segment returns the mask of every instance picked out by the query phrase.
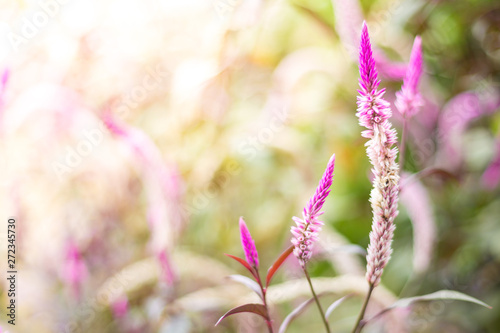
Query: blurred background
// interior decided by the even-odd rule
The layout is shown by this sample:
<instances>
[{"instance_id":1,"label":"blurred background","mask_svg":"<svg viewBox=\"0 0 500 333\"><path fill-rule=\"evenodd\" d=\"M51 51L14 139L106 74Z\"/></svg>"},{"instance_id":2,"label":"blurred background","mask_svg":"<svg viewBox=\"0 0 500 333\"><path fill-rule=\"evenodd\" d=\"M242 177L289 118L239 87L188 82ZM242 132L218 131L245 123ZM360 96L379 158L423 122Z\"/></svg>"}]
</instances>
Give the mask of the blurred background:
<instances>
[{"instance_id":1,"label":"blurred background","mask_svg":"<svg viewBox=\"0 0 500 333\"><path fill-rule=\"evenodd\" d=\"M371 226L370 191L370 166L355 114L358 84L357 47L362 20L367 20L386 99L393 103L404 76L414 37L423 37L424 71L419 88L425 102L420 112L408 122L403 184L393 255L367 313L373 314L398 299L448 289L464 292L493 306L492 311L470 303L439 301L423 303L389 314L367 326L365 332L500 332L500 126L498 81L500 74L500 4L494 0L432 1L368 0L156 0L4 0L0 2L0 59L1 243L0 327L10 332L264 332L262 319L252 314L236 314L215 327L216 320L232 307L256 298L245 287L227 279L227 275L247 273L223 253L242 256L237 219L243 215L259 250L262 275L289 243L292 216L298 216L312 194L332 153L337 155L332 195L326 200L322 239L309 269L320 291L331 292L323 298L325 306L344 295L353 294L329 319L335 332L350 332L366 290L364 254ZM290 257L276 276L270 297L276 328L293 308L310 296L295 258ZM16 218L17 316L15 327L7 323L7 218ZM320 332L324 328L313 306L289 326L288 332ZM394 108L393 123L401 136L402 118Z\"/></svg>"}]
</instances>

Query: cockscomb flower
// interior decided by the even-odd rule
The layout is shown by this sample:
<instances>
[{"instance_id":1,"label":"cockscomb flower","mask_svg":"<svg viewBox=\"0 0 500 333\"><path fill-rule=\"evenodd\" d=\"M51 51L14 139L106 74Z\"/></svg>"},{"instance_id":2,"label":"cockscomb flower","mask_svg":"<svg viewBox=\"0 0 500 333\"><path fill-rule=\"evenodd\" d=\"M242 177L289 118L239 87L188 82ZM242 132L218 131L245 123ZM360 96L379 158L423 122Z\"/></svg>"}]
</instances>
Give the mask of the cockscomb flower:
<instances>
[{"instance_id":1,"label":"cockscomb flower","mask_svg":"<svg viewBox=\"0 0 500 333\"><path fill-rule=\"evenodd\" d=\"M254 240L253 240L244 220L241 216L239 221L240 231L240 236L242 245L245 255L246 260L250 265L256 269L258 269L259 264L258 253L255 244Z\"/></svg>"},{"instance_id":2,"label":"cockscomb flower","mask_svg":"<svg viewBox=\"0 0 500 333\"><path fill-rule=\"evenodd\" d=\"M303 218L295 217L292 218L296 225L291 228L291 232L293 236L291 241L294 246L293 254L296 256L303 269L311 257L313 243L318 240L318 235L324 222L318 220L319 216L324 213L320 211L326 199L330 192L330 188L332 184L335 161L335 154L333 154L329 161L326 169L313 197L312 196L307 205L303 210Z\"/></svg>"},{"instance_id":3,"label":"cockscomb flower","mask_svg":"<svg viewBox=\"0 0 500 333\"><path fill-rule=\"evenodd\" d=\"M423 104L423 100L418 90L418 85L422 72L422 55L421 40L420 36L417 36L414 41L406 74L403 84L400 91L396 93L396 98L395 105L399 112L404 116L411 117L417 113Z\"/></svg>"},{"instance_id":4,"label":"cockscomb flower","mask_svg":"<svg viewBox=\"0 0 500 333\"><path fill-rule=\"evenodd\" d=\"M367 279L372 287L378 285L384 268L389 260L392 252L391 246L395 227L394 220L398 213L397 209L399 174L399 168L396 162L397 148L391 148L397 140L397 134L388 120L392 114L388 102L382 99L385 89L378 90L379 80L373 57L372 50L367 27L365 22L363 25L360 44L359 69L361 77L359 81L360 87L357 105L358 105L357 115L361 125L368 129L362 132L363 137L371 139L366 143L367 149L367 154L373 167L372 171L374 175L370 201L373 213L372 230L370 234L370 243L368 247L367 264Z\"/></svg>"}]
</instances>

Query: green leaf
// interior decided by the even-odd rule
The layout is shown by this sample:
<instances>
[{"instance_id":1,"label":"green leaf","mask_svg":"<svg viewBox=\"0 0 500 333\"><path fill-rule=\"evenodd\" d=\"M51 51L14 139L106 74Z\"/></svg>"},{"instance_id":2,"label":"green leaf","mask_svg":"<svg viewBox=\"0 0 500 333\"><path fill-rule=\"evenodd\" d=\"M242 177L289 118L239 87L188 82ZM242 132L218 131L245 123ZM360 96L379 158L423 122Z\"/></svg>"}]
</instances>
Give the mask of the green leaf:
<instances>
[{"instance_id":1,"label":"green leaf","mask_svg":"<svg viewBox=\"0 0 500 333\"><path fill-rule=\"evenodd\" d=\"M363 322L362 326L366 325L369 322L396 308L404 308L409 306L414 303L422 301L445 300L457 300L469 302L477 304L485 307L491 309L492 307L481 301L475 298L465 294L456 291L450 290L442 290L429 294L420 296L405 298L400 299L391 305L369 319L364 321Z\"/></svg>"},{"instance_id":2,"label":"green leaf","mask_svg":"<svg viewBox=\"0 0 500 333\"><path fill-rule=\"evenodd\" d=\"M485 307L491 309L492 307L481 301L471 296L461 293L457 291L449 290L442 290L430 294L419 296L401 299L397 301L388 308L389 309L407 307L412 304L416 302L422 301L443 300L457 300L469 302L477 304Z\"/></svg>"},{"instance_id":3,"label":"green leaf","mask_svg":"<svg viewBox=\"0 0 500 333\"><path fill-rule=\"evenodd\" d=\"M328 318L335 309L345 300L351 296L352 295L347 295L337 300L331 304L328 308L325 313L325 318L328 319Z\"/></svg>"},{"instance_id":4,"label":"green leaf","mask_svg":"<svg viewBox=\"0 0 500 333\"><path fill-rule=\"evenodd\" d=\"M279 329L279 333L284 333L288 327L290 323L304 311L307 307L309 305L314 301L314 298L310 298L302 303L297 307L289 314L287 316L282 323Z\"/></svg>"},{"instance_id":5,"label":"green leaf","mask_svg":"<svg viewBox=\"0 0 500 333\"><path fill-rule=\"evenodd\" d=\"M284 333L292 321L300 315L313 301L314 303L314 297L305 301L295 308L293 311L289 313L282 323L279 329L279 333ZM320 298L328 293L322 293L317 295L319 299Z\"/></svg>"}]
</instances>

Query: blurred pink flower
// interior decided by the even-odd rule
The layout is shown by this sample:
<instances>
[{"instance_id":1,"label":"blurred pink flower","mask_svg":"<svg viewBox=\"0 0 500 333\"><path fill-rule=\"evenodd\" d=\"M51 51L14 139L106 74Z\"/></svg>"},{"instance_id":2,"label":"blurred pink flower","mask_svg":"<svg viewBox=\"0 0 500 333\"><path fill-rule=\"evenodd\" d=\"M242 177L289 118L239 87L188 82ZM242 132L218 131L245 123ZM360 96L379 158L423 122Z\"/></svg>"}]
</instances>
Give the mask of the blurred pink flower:
<instances>
[{"instance_id":1,"label":"blurred pink flower","mask_svg":"<svg viewBox=\"0 0 500 333\"><path fill-rule=\"evenodd\" d=\"M171 264L165 251L171 251L174 245L175 234L181 223L181 214L179 210L181 197L179 180L176 174L167 168L157 147L145 133L140 130L121 123L113 117L109 111L106 111L103 117L103 120L110 132L125 142L136 156L142 176L148 204L147 209L147 219L151 232L150 246L152 251L159 260L163 272L165 272L164 277L168 283L173 282L174 275Z\"/></svg>"},{"instance_id":2,"label":"blurred pink flower","mask_svg":"<svg viewBox=\"0 0 500 333\"><path fill-rule=\"evenodd\" d=\"M396 100L395 105L399 112L405 116L411 117L418 113L423 104L423 100L418 90L418 85L422 71L422 57L421 40L420 36L417 36L414 41L409 63L401 90L396 93Z\"/></svg>"},{"instance_id":3,"label":"blurred pink flower","mask_svg":"<svg viewBox=\"0 0 500 333\"><path fill-rule=\"evenodd\" d=\"M359 83L360 87L358 99L358 111L359 123L368 129L362 132L362 136L371 139L366 143L367 149L367 154L373 166L372 170L374 177L370 200L373 212L372 230L370 234L370 243L368 247L366 278L373 287L379 284L382 273L390 258L392 251L391 246L395 227L394 220L398 213L397 208L398 196L399 168L396 162L397 148L391 148L397 141L397 135L389 120L392 114L389 103L382 98L386 89L377 90L380 82L376 68L366 23L363 23L360 45L359 64L360 78Z\"/></svg>"},{"instance_id":4,"label":"blurred pink flower","mask_svg":"<svg viewBox=\"0 0 500 333\"><path fill-rule=\"evenodd\" d=\"M363 16L359 0L332 0L332 4L334 9L335 21L335 29L338 34L342 44L347 51L350 57L354 60L356 59L356 52L359 41L359 37L357 32L359 27L363 21Z\"/></svg>"},{"instance_id":5,"label":"blurred pink flower","mask_svg":"<svg viewBox=\"0 0 500 333\"><path fill-rule=\"evenodd\" d=\"M82 285L88 275L87 267L76 244L73 240L69 240L66 246L65 261L63 273L63 279L72 292L73 297L79 299L81 292Z\"/></svg>"},{"instance_id":6,"label":"blurred pink flower","mask_svg":"<svg viewBox=\"0 0 500 333\"><path fill-rule=\"evenodd\" d=\"M244 220L241 216L239 222L240 232L240 236L242 245L245 255L246 261L252 266L256 269L258 269L259 265L258 253L255 244L254 240L253 240Z\"/></svg>"},{"instance_id":7,"label":"blurred pink flower","mask_svg":"<svg viewBox=\"0 0 500 333\"><path fill-rule=\"evenodd\" d=\"M174 283L176 279L176 275L173 269L173 266L169 257L169 255L166 250L165 250L158 252L156 255L160 265L161 272L161 276L162 280L170 284Z\"/></svg>"},{"instance_id":8,"label":"blurred pink flower","mask_svg":"<svg viewBox=\"0 0 500 333\"><path fill-rule=\"evenodd\" d=\"M423 272L429 267L432 257L436 236L436 228L432 208L426 188L422 184L419 180L409 174L404 173L402 176L402 189L400 195L401 203L405 206L413 226L413 269L415 273L419 273Z\"/></svg>"},{"instance_id":9,"label":"blurred pink flower","mask_svg":"<svg viewBox=\"0 0 500 333\"><path fill-rule=\"evenodd\" d=\"M493 159L487 168L482 177L482 182L484 187L488 189L492 190L496 188L500 182L500 139L496 145L496 151L495 155Z\"/></svg>"},{"instance_id":10,"label":"blurred pink flower","mask_svg":"<svg viewBox=\"0 0 500 333\"><path fill-rule=\"evenodd\" d=\"M321 227L324 223L318 220L319 216L324 213L320 211L326 199L330 192L330 188L332 184L335 161L335 154L333 154L329 161L326 169L313 197L309 201L306 207L303 208L302 218L296 217L291 218L297 224L290 229L293 236L291 241L294 246L294 250L293 252L299 261L302 267L304 267L311 257L313 244L318 238L319 231L321 231Z\"/></svg>"},{"instance_id":11,"label":"blurred pink flower","mask_svg":"<svg viewBox=\"0 0 500 333\"><path fill-rule=\"evenodd\" d=\"M125 316L127 314L128 310L128 300L127 296L122 296L117 299L111 304L111 309L114 317L117 318L121 318Z\"/></svg>"},{"instance_id":12,"label":"blurred pink flower","mask_svg":"<svg viewBox=\"0 0 500 333\"><path fill-rule=\"evenodd\" d=\"M479 117L489 115L498 110L500 103L500 95L490 87L490 93L486 94L481 94L477 92L468 91L455 96L443 107L439 121L438 135L436 139L438 144L437 161L437 166L448 170L455 170L459 168L462 162L462 140L463 134L471 122Z\"/></svg>"},{"instance_id":13,"label":"blurred pink flower","mask_svg":"<svg viewBox=\"0 0 500 333\"><path fill-rule=\"evenodd\" d=\"M402 80L405 76L407 71L408 65L404 63L400 62L396 62L389 60L382 52L374 50L374 57L375 63L380 75L388 79L396 81Z\"/></svg>"},{"instance_id":14,"label":"blurred pink flower","mask_svg":"<svg viewBox=\"0 0 500 333\"><path fill-rule=\"evenodd\" d=\"M3 72L0 81L0 133L2 132L3 122L3 114L4 110L3 109L5 102L5 92L6 88L10 75L10 71L7 67Z\"/></svg>"},{"instance_id":15,"label":"blurred pink flower","mask_svg":"<svg viewBox=\"0 0 500 333\"><path fill-rule=\"evenodd\" d=\"M7 68L5 68L1 76L0 83L0 96L1 96L0 100L0 104L3 104L3 96L5 92L6 87L10 77L10 70Z\"/></svg>"}]
</instances>

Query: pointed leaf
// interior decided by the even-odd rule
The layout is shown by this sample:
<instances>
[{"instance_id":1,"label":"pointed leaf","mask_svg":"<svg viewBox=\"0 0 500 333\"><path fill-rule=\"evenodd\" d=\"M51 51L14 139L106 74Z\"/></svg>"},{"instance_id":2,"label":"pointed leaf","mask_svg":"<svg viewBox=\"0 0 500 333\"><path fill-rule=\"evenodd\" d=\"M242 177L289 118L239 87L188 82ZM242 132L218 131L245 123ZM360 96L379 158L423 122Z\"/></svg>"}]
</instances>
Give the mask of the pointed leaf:
<instances>
[{"instance_id":1,"label":"pointed leaf","mask_svg":"<svg viewBox=\"0 0 500 333\"><path fill-rule=\"evenodd\" d=\"M255 273L253 268L243 259L229 254L224 254L227 256L235 260L241 264L255 277Z\"/></svg>"},{"instance_id":2,"label":"pointed leaf","mask_svg":"<svg viewBox=\"0 0 500 333\"><path fill-rule=\"evenodd\" d=\"M291 246L284 251L280 256L272 265L269 269L268 272L266 279L266 288L268 287L272 278L276 272L283 263L287 258L293 251L294 247L292 244Z\"/></svg>"},{"instance_id":3,"label":"pointed leaf","mask_svg":"<svg viewBox=\"0 0 500 333\"><path fill-rule=\"evenodd\" d=\"M265 306L261 304L255 304L251 303L236 307L230 310L219 319L215 325L216 326L224 319L229 316L237 313L248 312L257 314L261 316L265 319L267 320L267 312Z\"/></svg>"},{"instance_id":4,"label":"pointed leaf","mask_svg":"<svg viewBox=\"0 0 500 333\"><path fill-rule=\"evenodd\" d=\"M419 296L401 299L392 304L388 309L407 307L412 304L419 301L444 300L457 300L469 302L477 304L491 309L492 307L481 301L473 297L456 291L450 290L442 290L430 294Z\"/></svg>"},{"instance_id":5,"label":"pointed leaf","mask_svg":"<svg viewBox=\"0 0 500 333\"><path fill-rule=\"evenodd\" d=\"M310 298L302 303L297 307L289 314L287 316L282 323L279 329L279 333L284 333L288 327L290 323L302 313L307 307L309 305L313 302L314 302L314 298Z\"/></svg>"},{"instance_id":6,"label":"pointed leaf","mask_svg":"<svg viewBox=\"0 0 500 333\"><path fill-rule=\"evenodd\" d=\"M363 322L365 324L371 321L396 308L404 308L409 306L414 303L421 301L444 300L457 300L469 302L477 304L485 307L491 309L492 307L481 301L475 298L465 294L456 291L450 290L442 290L430 294L419 296L400 299L374 316Z\"/></svg>"},{"instance_id":7,"label":"pointed leaf","mask_svg":"<svg viewBox=\"0 0 500 333\"><path fill-rule=\"evenodd\" d=\"M351 296L352 295L347 295L337 300L330 305L327 309L325 313L325 318L328 319L328 318L335 309L345 300Z\"/></svg>"},{"instance_id":8,"label":"pointed leaf","mask_svg":"<svg viewBox=\"0 0 500 333\"><path fill-rule=\"evenodd\" d=\"M259 295L260 298L263 299L263 294L261 288L258 283L251 279L247 277L240 275L230 275L229 278L246 286L252 290Z\"/></svg>"}]
</instances>

